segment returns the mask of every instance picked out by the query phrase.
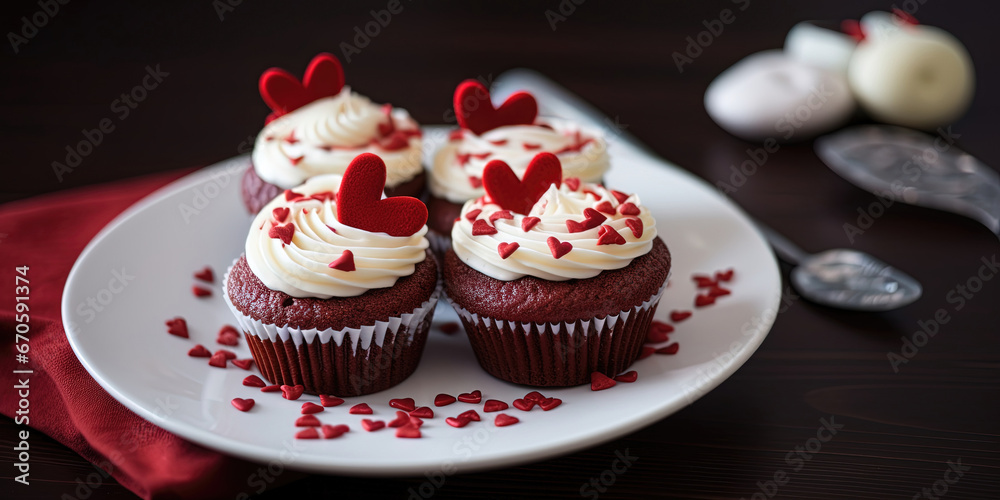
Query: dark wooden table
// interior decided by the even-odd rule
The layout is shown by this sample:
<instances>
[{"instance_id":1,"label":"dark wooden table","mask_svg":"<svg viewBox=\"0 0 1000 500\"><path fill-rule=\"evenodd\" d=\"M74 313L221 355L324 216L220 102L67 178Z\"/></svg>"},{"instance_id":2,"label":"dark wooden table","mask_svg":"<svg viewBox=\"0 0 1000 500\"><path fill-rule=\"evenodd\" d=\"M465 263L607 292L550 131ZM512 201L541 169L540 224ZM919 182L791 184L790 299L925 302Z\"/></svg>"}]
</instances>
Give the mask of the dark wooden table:
<instances>
[{"instance_id":1,"label":"dark wooden table","mask_svg":"<svg viewBox=\"0 0 1000 500\"><path fill-rule=\"evenodd\" d=\"M781 147L732 196L744 209L813 251L842 246L870 252L912 274L924 285L924 297L905 309L879 314L849 313L816 306L787 294L787 304L761 348L734 376L688 408L631 435L571 455L510 469L451 477L435 491L435 497L579 497L583 486L610 468L619 451L639 458L599 497L768 498L1000 498L1000 282L987 280L958 307L957 295L1000 250L997 238L982 226L959 216L895 204L851 243L842 228L877 200L827 170L806 143ZM0 188L0 202L167 169L206 165L246 150L267 112L256 91L256 79L265 67L281 64L298 73L313 54L325 50L337 53L386 1L348 8L334 5L291 6L220 0L148 8L131 2L77 2L66 3L26 44L2 49L0 102L5 112L0 152L5 180ZM703 91L714 76L746 54L781 46L785 33L797 20L854 18L892 2L845 0L816 6L802 2L752 1L652 2L633 5L557 0L480 5L402 1L403 10L345 65L349 83L373 99L406 107L423 123L441 123L456 82L521 66L538 68L614 117L657 152L713 184L724 181L755 145L730 137L710 121L702 106ZM972 109L952 127L960 146L992 166L1000 165L998 136L997 4L971 1L897 1L923 21L950 30L969 47L976 65L978 90ZM368 479L312 476L264 495L269 498L412 497L424 478ZM35 437L30 495L41 499L73 494L74 480L93 471L89 463L55 441ZM737 17L680 73L671 58L727 7ZM896 373L887 358L942 308L951 320ZM65 160L67 145L77 143L107 117L115 127L72 171L56 176L51 162ZM150 65L170 74L126 115L115 99L140 83ZM16 32L39 8L35 1L5 2L2 29ZM0 455L10 464L14 423L0 418ZM92 498L133 498L118 484L104 484ZM843 427L827 442L815 440L826 420ZM566 17L550 26L547 9ZM964 473L947 472L959 460Z\"/></svg>"}]
</instances>

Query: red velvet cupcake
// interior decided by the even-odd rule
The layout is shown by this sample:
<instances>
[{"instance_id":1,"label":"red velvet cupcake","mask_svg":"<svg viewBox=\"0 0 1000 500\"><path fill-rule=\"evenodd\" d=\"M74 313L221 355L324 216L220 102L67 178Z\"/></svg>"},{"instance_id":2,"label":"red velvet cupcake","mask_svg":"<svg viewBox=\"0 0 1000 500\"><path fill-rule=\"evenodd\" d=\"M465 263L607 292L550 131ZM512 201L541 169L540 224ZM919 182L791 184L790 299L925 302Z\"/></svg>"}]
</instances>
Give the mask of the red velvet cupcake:
<instances>
[{"instance_id":1,"label":"red velvet cupcake","mask_svg":"<svg viewBox=\"0 0 1000 500\"><path fill-rule=\"evenodd\" d=\"M437 300L437 265L428 248L425 205L413 197L382 198L386 174L383 160L372 154L362 154L353 160L343 176L332 174L317 176L271 201L258 215L247 238L245 252L227 273L224 282L224 295L243 330L257 365L271 384L303 385L308 393L354 396L383 390L403 381L415 370L424 346Z\"/></svg>"},{"instance_id":2,"label":"red velvet cupcake","mask_svg":"<svg viewBox=\"0 0 1000 500\"><path fill-rule=\"evenodd\" d=\"M343 174L349 163L359 154L367 152L379 155L387 165L386 193L392 196L418 196L422 192L425 177L421 155L422 139L419 127L406 111L387 104L376 104L345 86L343 71L339 61L332 55L324 53L316 56L310 64L301 83L286 71L275 68L264 71L259 84L262 98L273 111L255 142L252 154L252 166L245 174L241 183L243 199L250 213L256 213L267 203L284 190L300 185L312 176L331 173Z\"/></svg>"},{"instance_id":3,"label":"red velvet cupcake","mask_svg":"<svg viewBox=\"0 0 1000 500\"><path fill-rule=\"evenodd\" d=\"M592 371L614 376L626 370L639 355L671 268L671 256L657 233L654 219L636 196L570 178L563 181L558 157L542 152L531 161L521 181L504 161L492 161L483 169L486 196L467 202L452 230L452 247L445 255L443 265L446 293L463 323L479 363L488 373L508 382L542 387L571 386L589 382Z\"/></svg>"},{"instance_id":4,"label":"red velvet cupcake","mask_svg":"<svg viewBox=\"0 0 1000 500\"><path fill-rule=\"evenodd\" d=\"M452 224L465 202L483 196L483 169L491 160L501 160L507 163L520 178L533 157L540 152L547 152L557 155L562 163L563 175L587 182L600 182L610 165L603 133L599 130L582 127L570 121L537 116L537 104L534 97L525 91L512 94L498 109L493 106L488 90L480 83L469 79L457 86L453 100L454 110L460 128L451 133L447 142L436 152L429 174L428 185L430 193L428 201L432 247L443 252L447 247Z\"/></svg>"}]
</instances>

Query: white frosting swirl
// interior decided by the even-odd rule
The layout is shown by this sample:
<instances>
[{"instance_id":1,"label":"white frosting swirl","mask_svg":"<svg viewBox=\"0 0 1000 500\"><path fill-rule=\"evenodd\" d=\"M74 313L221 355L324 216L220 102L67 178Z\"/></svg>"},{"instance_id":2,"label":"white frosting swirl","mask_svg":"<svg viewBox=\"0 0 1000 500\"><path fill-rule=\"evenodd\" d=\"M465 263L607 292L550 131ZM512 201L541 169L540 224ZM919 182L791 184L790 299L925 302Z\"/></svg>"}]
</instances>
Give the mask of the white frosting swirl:
<instances>
[{"instance_id":1,"label":"white frosting swirl","mask_svg":"<svg viewBox=\"0 0 1000 500\"><path fill-rule=\"evenodd\" d=\"M365 152L375 153L385 161L387 170L387 187L393 187L411 179L422 171L421 158L422 141L418 125L405 110L388 108L371 102L368 98L353 92L346 85L337 95L317 100L269 122L257 137L252 154L253 165L260 178L285 189L299 185L312 176L332 173L343 174L352 159ZM386 136L385 131L394 131Z\"/></svg>"},{"instance_id":2,"label":"white frosting swirl","mask_svg":"<svg viewBox=\"0 0 1000 500\"><path fill-rule=\"evenodd\" d=\"M394 237L384 233L374 233L344 225L337 220L335 202L332 198L322 201L307 198L315 193L338 192L341 180L341 175L328 174L314 177L301 186L295 188L293 192L304 194L303 198L287 201L284 193L272 201L256 216L246 241L245 252L248 265L253 272L269 289L281 291L293 297L312 297L324 299L359 295L370 289L392 287L398 278L412 274L416 264L424 260L429 243L426 238L427 226L409 237ZM329 268L329 264L342 256L345 249L352 252L356 271L343 271ZM268 235L273 225L285 226L289 223L295 224L290 244ZM273 212L275 208L289 208L289 215L281 221L276 221Z\"/></svg>"},{"instance_id":3,"label":"white frosting swirl","mask_svg":"<svg viewBox=\"0 0 1000 500\"><path fill-rule=\"evenodd\" d=\"M491 224L496 230L495 234L472 235L475 221L481 220L488 224L491 215L502 210L500 206L487 202L485 197L468 201L463 207L459 221L454 224L451 235L453 247L458 257L469 266L498 280L509 281L528 276L554 281L591 278L603 271L626 267L633 259L648 253L657 234L655 222L648 209L642 206L637 195L630 195L620 202L609 190L597 184L581 183L576 191L565 182L560 187L550 186L549 190L537 201L528 215L512 214L512 219L498 218ZM609 204L615 214L601 213L607 219L592 228L571 233L566 220L584 222L584 209L599 207L607 210ZM622 237L623 244L598 244L602 225L608 226ZM556 259L548 243L549 236L571 244L573 249ZM518 247L505 259L500 255L499 246L503 244L517 243ZM637 237L627 223L628 219L636 219L642 222L641 235ZM636 215L623 215L620 206L630 203L639 211ZM522 225L526 217L536 217L541 220L525 232ZM471 221L467 215L480 211Z\"/></svg>"},{"instance_id":4,"label":"white frosting swirl","mask_svg":"<svg viewBox=\"0 0 1000 500\"><path fill-rule=\"evenodd\" d=\"M478 135L468 130L460 129L461 137L450 140L436 153L429 178L429 189L436 196L455 203L461 203L485 195L483 187L474 185L470 178L481 179L485 165L491 160L500 159L507 163L518 176L522 177L532 158L540 152L549 152L557 155L561 162L564 177L575 177L587 182L599 182L610 166L606 143L601 132L593 129L586 129L566 120L538 118L535 125L516 125L500 127Z\"/></svg>"}]
</instances>

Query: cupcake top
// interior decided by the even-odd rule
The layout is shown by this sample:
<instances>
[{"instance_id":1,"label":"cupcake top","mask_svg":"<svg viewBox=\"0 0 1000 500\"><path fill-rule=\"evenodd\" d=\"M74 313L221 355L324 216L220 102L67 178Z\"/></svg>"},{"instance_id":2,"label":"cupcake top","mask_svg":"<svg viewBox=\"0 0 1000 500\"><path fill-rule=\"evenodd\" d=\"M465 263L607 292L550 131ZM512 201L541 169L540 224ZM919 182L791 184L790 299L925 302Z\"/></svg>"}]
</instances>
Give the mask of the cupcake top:
<instances>
[{"instance_id":1,"label":"cupcake top","mask_svg":"<svg viewBox=\"0 0 1000 500\"><path fill-rule=\"evenodd\" d=\"M387 164L387 186L394 187L421 173L421 133L418 125L405 110L393 108L390 104L378 105L344 85L343 73L339 61L331 54L319 54L310 64L301 83L284 70L273 68L268 70L260 77L261 96L273 111L261 133L257 137L252 154L254 168L261 179L286 189L296 186L316 175L332 173L343 174L348 165L357 155L367 152L378 154Z\"/></svg>"},{"instance_id":2,"label":"cupcake top","mask_svg":"<svg viewBox=\"0 0 1000 500\"><path fill-rule=\"evenodd\" d=\"M543 152L532 159L520 181L508 165L499 160L491 161L484 169L485 196L467 202L452 229L452 244L457 257L474 269L497 280L512 281L528 275L551 281L592 278L603 271L622 268L630 264L632 260L649 252L657 235L654 219L636 195L610 190L599 184L583 182L573 177L560 181L562 175L558 157Z\"/></svg>"},{"instance_id":3,"label":"cupcake top","mask_svg":"<svg viewBox=\"0 0 1000 500\"><path fill-rule=\"evenodd\" d=\"M600 130L585 128L565 120L537 117L537 105L533 96L525 92L512 94L498 109L493 107L488 91L479 82L467 81L457 87L454 99L455 114L461 128L450 134L448 142L435 154L429 182L430 191L437 197L456 203L483 196L485 192L482 185L483 171L488 162L499 159L507 163L518 176L522 176L532 158L541 151L557 155L562 162L563 176L578 178L586 182L599 182L610 166L606 143Z\"/></svg>"},{"instance_id":4,"label":"cupcake top","mask_svg":"<svg viewBox=\"0 0 1000 500\"><path fill-rule=\"evenodd\" d=\"M419 200L409 197L385 198L383 192L386 175L385 163L375 154L362 154L352 161L343 175L329 174L314 177L293 190L287 190L267 205L255 218L245 246L247 264L264 285L294 297L311 297L325 299L360 295L371 289L392 287L398 278L412 274L416 264L424 260L429 243L426 238L427 209Z\"/></svg>"}]
</instances>

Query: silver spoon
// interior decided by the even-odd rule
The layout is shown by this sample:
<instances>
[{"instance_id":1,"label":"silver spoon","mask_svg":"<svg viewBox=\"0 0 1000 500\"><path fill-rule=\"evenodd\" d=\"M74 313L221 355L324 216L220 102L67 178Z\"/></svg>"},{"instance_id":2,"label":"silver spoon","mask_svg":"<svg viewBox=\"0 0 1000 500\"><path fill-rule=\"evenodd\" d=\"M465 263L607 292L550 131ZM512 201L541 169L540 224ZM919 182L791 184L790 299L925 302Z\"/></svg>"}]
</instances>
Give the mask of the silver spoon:
<instances>
[{"instance_id":1,"label":"silver spoon","mask_svg":"<svg viewBox=\"0 0 1000 500\"><path fill-rule=\"evenodd\" d=\"M905 306L920 297L923 289L916 280L867 254L847 249L830 250L816 255L809 255L772 230L758 224L779 257L797 266L792 272L792 282L802 296L817 303L837 308L867 311L883 311ZM527 90L534 94L545 113L597 127L615 123L583 100L539 73L524 69L513 69L501 75L492 89L493 98L500 100L517 90ZM615 140L639 152L655 157L655 153L626 131L619 128L614 131L617 135Z\"/></svg>"},{"instance_id":2,"label":"silver spoon","mask_svg":"<svg viewBox=\"0 0 1000 500\"><path fill-rule=\"evenodd\" d=\"M838 308L865 311L885 311L905 306L917 300L922 295L922 287L915 279L866 253L848 249L834 249L815 254L808 254L779 234L758 222L757 226L767 238L778 257L794 266L790 274L792 283L802 296L816 303Z\"/></svg>"},{"instance_id":3,"label":"silver spoon","mask_svg":"<svg viewBox=\"0 0 1000 500\"><path fill-rule=\"evenodd\" d=\"M1000 237L1000 175L975 158L956 147L950 129L940 131L942 135L935 137L905 128L880 125L863 125L849 128L816 140L815 149L820 158L835 172L861 188L892 200L956 213L979 221Z\"/></svg>"}]
</instances>

